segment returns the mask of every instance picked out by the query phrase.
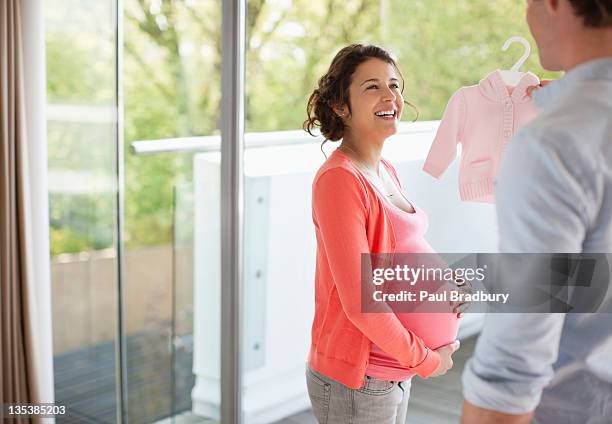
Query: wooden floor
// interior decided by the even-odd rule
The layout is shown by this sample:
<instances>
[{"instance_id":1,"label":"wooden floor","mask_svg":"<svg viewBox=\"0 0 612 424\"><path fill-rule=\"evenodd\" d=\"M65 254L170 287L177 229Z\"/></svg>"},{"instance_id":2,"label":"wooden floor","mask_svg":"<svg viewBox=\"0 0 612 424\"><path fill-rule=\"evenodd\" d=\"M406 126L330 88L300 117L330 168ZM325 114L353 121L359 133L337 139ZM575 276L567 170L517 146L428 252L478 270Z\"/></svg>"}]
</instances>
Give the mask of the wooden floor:
<instances>
[{"instance_id":1,"label":"wooden floor","mask_svg":"<svg viewBox=\"0 0 612 424\"><path fill-rule=\"evenodd\" d=\"M173 357L169 348L167 337L157 332L128 335L126 344L129 423L149 423L174 415L173 412L191 410L191 390L194 384L192 369L192 344L189 337L175 351ZM117 403L115 343L106 342L79 350L58 355L54 359L55 393L57 404L66 406L67 415L55 418L58 424L88 423L97 424L117 423Z\"/></svg>"},{"instance_id":2,"label":"wooden floor","mask_svg":"<svg viewBox=\"0 0 612 424\"><path fill-rule=\"evenodd\" d=\"M463 341L460 349L453 357L455 366L444 377L427 380L417 378L413 379L406 423L411 424L457 424L459 420L462 402L461 385L461 375L466 361L473 354L476 338L473 337ZM212 421L193 416L190 412L188 412L161 421L157 424L218 424ZM274 424L317 424L316 420L309 409L279 421Z\"/></svg>"},{"instance_id":3,"label":"wooden floor","mask_svg":"<svg viewBox=\"0 0 612 424\"><path fill-rule=\"evenodd\" d=\"M444 377L424 380L419 378L415 378L412 385L407 417L407 423L412 424L458 424L460 415L461 407L463 400L461 386L461 375L467 359L472 356L477 337L472 337L463 341L458 352L453 355L454 366Z\"/></svg>"}]
</instances>

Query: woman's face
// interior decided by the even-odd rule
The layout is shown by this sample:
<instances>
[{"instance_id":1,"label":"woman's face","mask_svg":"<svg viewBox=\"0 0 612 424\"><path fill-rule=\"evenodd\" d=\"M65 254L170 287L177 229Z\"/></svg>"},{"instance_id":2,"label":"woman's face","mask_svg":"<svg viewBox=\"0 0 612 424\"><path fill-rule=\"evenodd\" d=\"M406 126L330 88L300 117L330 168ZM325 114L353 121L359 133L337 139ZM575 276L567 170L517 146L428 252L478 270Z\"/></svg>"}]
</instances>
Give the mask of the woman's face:
<instances>
[{"instance_id":1,"label":"woman's face","mask_svg":"<svg viewBox=\"0 0 612 424\"><path fill-rule=\"evenodd\" d=\"M349 89L349 100L351 107L351 112L345 107L347 115L346 122L353 136L366 137L373 140L384 139L396 133L403 109L403 97L401 93L401 83L400 78L394 66L382 60L373 58L359 65L354 72Z\"/></svg>"}]
</instances>

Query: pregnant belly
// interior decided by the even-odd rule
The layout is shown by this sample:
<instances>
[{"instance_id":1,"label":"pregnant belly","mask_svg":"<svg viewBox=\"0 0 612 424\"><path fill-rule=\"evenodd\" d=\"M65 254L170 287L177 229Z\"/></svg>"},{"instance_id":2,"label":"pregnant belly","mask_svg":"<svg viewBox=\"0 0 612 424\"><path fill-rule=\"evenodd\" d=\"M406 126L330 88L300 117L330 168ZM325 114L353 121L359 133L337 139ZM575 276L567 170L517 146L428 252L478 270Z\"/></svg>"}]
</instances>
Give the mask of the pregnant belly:
<instances>
[{"instance_id":1,"label":"pregnant belly","mask_svg":"<svg viewBox=\"0 0 612 424\"><path fill-rule=\"evenodd\" d=\"M456 314L446 313L397 313L398 317L406 329L410 330L423 340L426 346L432 350L453 342L456 338L458 329L459 320ZM415 374L408 368L401 365L397 360L386 353L376 345L372 344L369 359L369 363L365 374L390 381L402 381L409 378Z\"/></svg>"},{"instance_id":2,"label":"pregnant belly","mask_svg":"<svg viewBox=\"0 0 612 424\"><path fill-rule=\"evenodd\" d=\"M456 339L458 331L459 319L456 314L452 313L398 313L397 316L405 328L413 332L424 341L425 345L431 349L436 349L447 344L451 343Z\"/></svg>"}]
</instances>

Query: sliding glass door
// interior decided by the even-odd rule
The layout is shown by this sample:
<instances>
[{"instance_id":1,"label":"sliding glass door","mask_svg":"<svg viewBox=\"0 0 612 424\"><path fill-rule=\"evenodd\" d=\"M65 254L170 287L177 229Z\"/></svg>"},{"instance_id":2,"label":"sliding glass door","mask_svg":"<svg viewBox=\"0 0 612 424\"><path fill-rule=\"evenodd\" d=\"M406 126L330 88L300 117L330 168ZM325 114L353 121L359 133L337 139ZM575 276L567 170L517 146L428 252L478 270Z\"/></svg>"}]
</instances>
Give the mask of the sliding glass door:
<instances>
[{"instance_id":1,"label":"sliding glass door","mask_svg":"<svg viewBox=\"0 0 612 424\"><path fill-rule=\"evenodd\" d=\"M220 183L219 138L221 119L221 24L222 0L171 1L167 0L124 0L124 100L125 133L124 284L127 397L127 415L130 422L153 422L194 411L202 418L219 418L220 292L202 289L208 282L215 281L220 272ZM197 156L207 149L213 158L205 160Z\"/></svg>"},{"instance_id":2,"label":"sliding glass door","mask_svg":"<svg viewBox=\"0 0 612 424\"><path fill-rule=\"evenodd\" d=\"M47 0L45 4L47 79L47 109L52 291L55 394L57 403L67 406L68 416L58 418L58 422L115 423L119 412L118 394L118 277L117 222L118 212L117 145L117 7L117 0Z\"/></svg>"}]
</instances>

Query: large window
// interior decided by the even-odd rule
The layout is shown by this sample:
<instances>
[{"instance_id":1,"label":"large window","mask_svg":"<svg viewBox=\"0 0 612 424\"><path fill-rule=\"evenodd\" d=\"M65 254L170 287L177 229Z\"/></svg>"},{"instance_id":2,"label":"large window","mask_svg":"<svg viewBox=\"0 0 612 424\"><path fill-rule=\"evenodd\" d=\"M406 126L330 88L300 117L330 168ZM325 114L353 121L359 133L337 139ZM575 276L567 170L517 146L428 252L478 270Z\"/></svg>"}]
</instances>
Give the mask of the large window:
<instances>
[{"instance_id":1,"label":"large window","mask_svg":"<svg viewBox=\"0 0 612 424\"><path fill-rule=\"evenodd\" d=\"M504 41L512 35L522 35L531 41L533 53L523 68L544 76L523 18L524 3L516 0L447 2L388 0L373 1L361 0L338 1L282 0L248 1L247 28L246 131L275 131L300 129L305 116L305 106L308 96L338 50L349 43L376 43L388 49L396 56L405 77L405 96L419 108L421 120L439 119L450 96L458 87L476 83L495 68L508 69L522 54L522 47L515 45L507 52L500 51ZM127 0L126 5L126 141L132 141L218 134L219 120L221 44L220 40L220 3L198 0L180 2L156 0ZM174 182L190 178L190 155L169 155L152 158L139 158L128 155L127 241L131 245L155 245L170 240L171 188ZM409 120L413 117L406 113L404 119Z\"/></svg>"},{"instance_id":2,"label":"large window","mask_svg":"<svg viewBox=\"0 0 612 424\"><path fill-rule=\"evenodd\" d=\"M524 18L524 3L516 0L447 2L388 0L373 1L361 0L338 1L282 0L258 1L248 1L247 23L246 131L275 131L300 129L305 116L305 106L308 96L338 50L349 43L376 43L388 49L396 56L405 77L405 96L419 108L421 120L439 119L450 96L458 87L476 83L495 68L509 69L522 53L522 47L515 45L507 52L500 51L504 41L512 35L521 35L531 41L533 52L523 69L543 75ZM220 40L220 2L192 0L182 2L155 0L127 0L126 8L126 141L131 141L218 134L219 120L221 44ZM190 179L190 155L167 155L154 158L128 157L127 237L129 245L154 245L170 241L171 188L174 182ZM403 119L413 119L408 112Z\"/></svg>"},{"instance_id":3,"label":"large window","mask_svg":"<svg viewBox=\"0 0 612 424\"><path fill-rule=\"evenodd\" d=\"M191 409L194 384L194 288L202 283L194 279L204 259L194 256L194 221L215 211L216 203L195 209L202 194L194 190L199 165L207 161L193 152L135 153L130 146L137 141L184 138L219 135L221 90L221 0L123 0L123 62L125 186L117 187L117 149L116 0L48 0L46 6L49 147L50 217L53 263L54 338L58 400L73 406L87 420L113 422L116 415L115 351L118 310L116 229L118 188L125 192L123 277L125 315L127 390L127 415L132 422L148 422ZM246 131L250 133L301 129L307 99L338 49L352 43L375 43L387 49L396 57L405 78L405 97L419 108L421 120L439 120L450 95L461 86L474 84L496 68L507 69L522 55L521 46L502 53L504 41L514 35L524 36L532 43L532 54L523 69L551 78L539 68L535 46L524 20L523 0L470 0L447 2L428 0L249 0L247 10L246 75ZM255 157L259 164L246 188L245 238L264 241L245 248L247 270L256 285L268 282L264 264L273 264L276 257L261 254L262 243L287 237L301 237L301 229L288 226L286 233L277 233L285 216L269 203L270 183L283 171L267 169L290 151L260 151ZM248 371L264 365L270 348L259 343L268 323L252 320L247 323ZM259 304L248 303L246 315L282 307L258 291L247 291ZM300 169L310 166L306 154L295 161ZM307 183L293 201L309 198ZM209 173L209 184L218 184L218 177ZM278 174L266 181L257 178L268 175L268 171Z\"/></svg>"}]
</instances>

